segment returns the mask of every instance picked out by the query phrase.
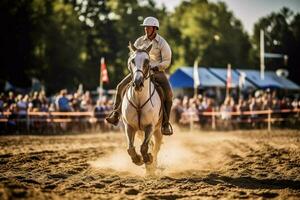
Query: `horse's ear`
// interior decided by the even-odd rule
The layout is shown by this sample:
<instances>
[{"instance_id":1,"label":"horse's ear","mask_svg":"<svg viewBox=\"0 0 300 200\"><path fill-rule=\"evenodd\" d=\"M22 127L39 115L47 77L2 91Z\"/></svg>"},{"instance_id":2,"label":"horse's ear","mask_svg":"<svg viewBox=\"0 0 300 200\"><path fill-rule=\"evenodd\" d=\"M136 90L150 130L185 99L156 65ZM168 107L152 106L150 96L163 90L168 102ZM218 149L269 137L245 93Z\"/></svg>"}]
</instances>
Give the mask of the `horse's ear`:
<instances>
[{"instance_id":1,"label":"horse's ear","mask_svg":"<svg viewBox=\"0 0 300 200\"><path fill-rule=\"evenodd\" d=\"M146 49L147 52L149 53L152 47L152 42Z\"/></svg>"},{"instance_id":2,"label":"horse's ear","mask_svg":"<svg viewBox=\"0 0 300 200\"><path fill-rule=\"evenodd\" d=\"M130 40L129 43L128 47L131 52L133 52L137 50L137 48L133 45L132 44Z\"/></svg>"}]
</instances>

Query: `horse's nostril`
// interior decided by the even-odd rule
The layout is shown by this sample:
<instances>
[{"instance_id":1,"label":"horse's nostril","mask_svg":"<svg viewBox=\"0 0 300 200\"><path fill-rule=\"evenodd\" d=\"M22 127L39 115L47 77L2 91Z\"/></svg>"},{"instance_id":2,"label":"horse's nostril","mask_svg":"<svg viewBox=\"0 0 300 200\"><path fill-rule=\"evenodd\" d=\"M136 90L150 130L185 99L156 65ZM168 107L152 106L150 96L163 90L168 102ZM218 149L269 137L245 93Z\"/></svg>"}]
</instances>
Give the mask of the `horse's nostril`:
<instances>
[{"instance_id":1,"label":"horse's nostril","mask_svg":"<svg viewBox=\"0 0 300 200\"><path fill-rule=\"evenodd\" d=\"M139 87L143 86L143 82L142 78L139 78L134 81L134 86Z\"/></svg>"}]
</instances>

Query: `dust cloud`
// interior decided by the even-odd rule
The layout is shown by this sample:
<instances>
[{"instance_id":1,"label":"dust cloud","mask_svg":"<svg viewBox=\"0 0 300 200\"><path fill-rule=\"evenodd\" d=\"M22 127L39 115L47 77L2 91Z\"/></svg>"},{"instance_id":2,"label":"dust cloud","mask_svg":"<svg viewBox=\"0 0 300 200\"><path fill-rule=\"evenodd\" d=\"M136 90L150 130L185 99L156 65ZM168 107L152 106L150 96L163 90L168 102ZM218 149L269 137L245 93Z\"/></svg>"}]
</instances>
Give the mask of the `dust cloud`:
<instances>
[{"instance_id":1,"label":"dust cloud","mask_svg":"<svg viewBox=\"0 0 300 200\"><path fill-rule=\"evenodd\" d=\"M158 176L162 176L179 173L188 170L198 169L199 170L208 170L220 168L226 160L231 158L227 155L242 153L237 149L228 145L226 141L236 141L241 140L236 137L212 134L189 132L189 133L175 135L170 137L164 137L163 143L160 151L158 155L158 164L156 174ZM145 166L137 166L131 162L130 156L126 153L126 144L124 143L106 155L94 161L90 161L91 166L100 169L107 170L141 176L145 175ZM137 140L135 143L137 153L140 148L141 141Z\"/></svg>"}]
</instances>

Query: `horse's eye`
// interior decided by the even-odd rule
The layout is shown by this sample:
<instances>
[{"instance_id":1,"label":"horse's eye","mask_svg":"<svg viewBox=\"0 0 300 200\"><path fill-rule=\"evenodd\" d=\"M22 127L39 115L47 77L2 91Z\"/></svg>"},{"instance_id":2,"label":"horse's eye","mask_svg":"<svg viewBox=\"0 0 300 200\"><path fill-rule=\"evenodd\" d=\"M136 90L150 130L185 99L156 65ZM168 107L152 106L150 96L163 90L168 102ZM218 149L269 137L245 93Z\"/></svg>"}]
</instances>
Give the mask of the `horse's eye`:
<instances>
[{"instance_id":1,"label":"horse's eye","mask_svg":"<svg viewBox=\"0 0 300 200\"><path fill-rule=\"evenodd\" d=\"M135 60L133 58L131 62L134 64L135 64Z\"/></svg>"}]
</instances>

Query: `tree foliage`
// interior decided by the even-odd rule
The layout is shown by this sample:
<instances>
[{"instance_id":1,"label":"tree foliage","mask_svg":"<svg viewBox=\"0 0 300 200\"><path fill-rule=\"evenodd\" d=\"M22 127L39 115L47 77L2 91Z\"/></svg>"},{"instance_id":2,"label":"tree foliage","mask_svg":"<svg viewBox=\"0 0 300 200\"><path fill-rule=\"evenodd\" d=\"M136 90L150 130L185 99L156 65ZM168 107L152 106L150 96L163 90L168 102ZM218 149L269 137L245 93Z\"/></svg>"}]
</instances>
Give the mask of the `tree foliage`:
<instances>
[{"instance_id":1,"label":"tree foliage","mask_svg":"<svg viewBox=\"0 0 300 200\"><path fill-rule=\"evenodd\" d=\"M105 57L109 75L111 81L105 88L114 88L127 72L128 42L133 41L145 32L140 26L145 16L155 16L160 20L161 26L159 32L170 44L173 54L172 66L173 70L182 65L192 65L196 57L201 59L201 65L225 67L229 62L235 67L252 67L257 66L258 29L263 28L267 31L269 37L278 40L277 45L267 44L267 50L271 52L286 52L289 56L289 70L294 70L293 66L300 63L296 55L299 50L299 24L300 18L299 14L295 15L286 9L279 13L274 13L260 20L255 27L254 36L251 40L253 49L248 36L245 32L241 23L228 9L225 3L211 3L206 0L196 0L184 1L172 12L167 12L165 7L158 8L152 0L25 0L19 1L1 0L0 5L0 16L4 19L0 38L1 42L0 52L2 56L1 63L0 83L8 81L19 87L31 87L31 78L36 77L44 83L48 92L55 92L62 88L75 89L81 82L86 89L95 89L99 84L100 57ZM266 66L278 66L277 61L269 61Z\"/></svg>"},{"instance_id":2,"label":"tree foliage","mask_svg":"<svg viewBox=\"0 0 300 200\"><path fill-rule=\"evenodd\" d=\"M229 11L224 3L210 3L206 0L193 0L189 1L184 1L176 8L175 12L171 14L170 19L167 19L169 24L164 31L171 44L175 54L175 68L182 65L192 65L195 59L199 57L201 61L201 65L210 66L221 66L225 67L228 63L238 67L249 66L249 61L248 57L251 46L247 35L244 31L240 21L236 19L230 11Z\"/></svg>"},{"instance_id":3,"label":"tree foliage","mask_svg":"<svg viewBox=\"0 0 300 200\"><path fill-rule=\"evenodd\" d=\"M297 76L300 72L299 66L300 64L299 51L300 53L300 35L299 31L300 23L300 15L298 14L295 15L292 11L287 8L283 8L278 12L274 12L269 15L258 20L258 21L254 26L254 34L252 40L254 47L252 53L252 57L256 66L259 66L259 56L260 34L260 30L264 30L265 46L265 52L270 53L283 54L288 56L288 61L289 62L285 63L283 58L266 58L265 60L266 70L275 70L280 68L284 68L288 70L290 74L289 78L299 83L300 82Z\"/></svg>"}]
</instances>

